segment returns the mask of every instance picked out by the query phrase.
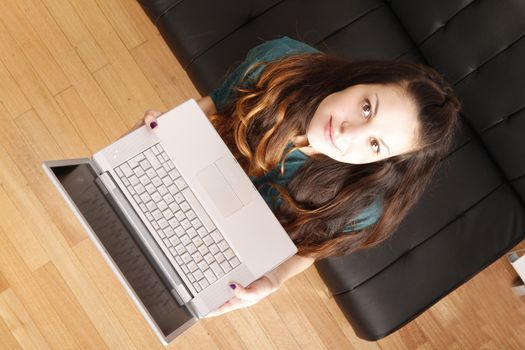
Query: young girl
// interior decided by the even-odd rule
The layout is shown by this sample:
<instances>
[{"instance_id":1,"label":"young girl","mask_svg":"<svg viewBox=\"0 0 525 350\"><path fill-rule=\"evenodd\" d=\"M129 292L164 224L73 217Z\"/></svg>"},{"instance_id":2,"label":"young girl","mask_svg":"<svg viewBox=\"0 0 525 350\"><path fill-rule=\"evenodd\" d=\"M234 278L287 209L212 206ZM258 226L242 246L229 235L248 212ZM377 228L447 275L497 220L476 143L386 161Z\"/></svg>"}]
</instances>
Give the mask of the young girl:
<instances>
[{"instance_id":1,"label":"young girl","mask_svg":"<svg viewBox=\"0 0 525 350\"><path fill-rule=\"evenodd\" d=\"M257 188L298 248L297 254L274 270L245 287L231 282L236 296L207 317L214 316L252 305L278 289L286 280L308 268L316 259L347 254L363 248L373 246L386 239L393 232L424 189L435 167L449 146L460 105L451 88L434 69L417 64L394 61L346 61L321 53L309 46L286 37L264 43L251 50L242 64L210 95L199 100L199 104ZM136 127L144 122L154 128L160 112L149 109Z\"/></svg>"}]
</instances>

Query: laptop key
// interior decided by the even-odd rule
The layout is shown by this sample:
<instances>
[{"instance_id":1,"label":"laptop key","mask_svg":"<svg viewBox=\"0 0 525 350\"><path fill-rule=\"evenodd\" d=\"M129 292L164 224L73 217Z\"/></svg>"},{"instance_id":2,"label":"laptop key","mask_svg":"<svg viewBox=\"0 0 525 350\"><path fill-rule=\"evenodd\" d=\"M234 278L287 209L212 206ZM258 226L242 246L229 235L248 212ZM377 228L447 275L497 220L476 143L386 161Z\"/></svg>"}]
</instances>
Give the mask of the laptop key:
<instances>
[{"instance_id":1,"label":"laptop key","mask_svg":"<svg viewBox=\"0 0 525 350\"><path fill-rule=\"evenodd\" d=\"M180 241L179 237L178 237L174 235L170 237L169 240L170 241L172 245L177 246L180 242Z\"/></svg>"},{"instance_id":2,"label":"laptop key","mask_svg":"<svg viewBox=\"0 0 525 350\"><path fill-rule=\"evenodd\" d=\"M186 250L182 244L178 244L180 245L175 246L175 248L177 252L180 255L187 251Z\"/></svg>"},{"instance_id":3,"label":"laptop key","mask_svg":"<svg viewBox=\"0 0 525 350\"><path fill-rule=\"evenodd\" d=\"M205 236L203 239L203 242L208 246L213 245L211 244L215 244L214 243L213 239L209 236Z\"/></svg>"},{"instance_id":4,"label":"laptop key","mask_svg":"<svg viewBox=\"0 0 525 350\"><path fill-rule=\"evenodd\" d=\"M186 246L191 242L190 238L186 235L182 235L180 238L181 241L184 246Z\"/></svg>"},{"instance_id":5,"label":"laptop key","mask_svg":"<svg viewBox=\"0 0 525 350\"><path fill-rule=\"evenodd\" d=\"M164 212L168 207L166 203L161 199L158 203L158 207L160 211Z\"/></svg>"},{"instance_id":6,"label":"laptop key","mask_svg":"<svg viewBox=\"0 0 525 350\"><path fill-rule=\"evenodd\" d=\"M206 270L208 265L212 260L209 261L209 263L206 255L203 260L197 264L200 270L202 271Z\"/></svg>"},{"instance_id":7,"label":"laptop key","mask_svg":"<svg viewBox=\"0 0 525 350\"><path fill-rule=\"evenodd\" d=\"M133 169L136 176L139 177L143 176L145 173L143 169L139 167L135 167L137 168Z\"/></svg>"},{"instance_id":8,"label":"laptop key","mask_svg":"<svg viewBox=\"0 0 525 350\"><path fill-rule=\"evenodd\" d=\"M120 178L124 177L123 176L123 172L120 168L123 166L116 168L115 167L115 171Z\"/></svg>"},{"instance_id":9,"label":"laptop key","mask_svg":"<svg viewBox=\"0 0 525 350\"><path fill-rule=\"evenodd\" d=\"M235 255L231 249L227 249L224 253L225 258L229 260L233 257L235 256Z\"/></svg>"},{"instance_id":10,"label":"laptop key","mask_svg":"<svg viewBox=\"0 0 525 350\"><path fill-rule=\"evenodd\" d=\"M222 253L219 253L216 255L215 256L217 263L221 263L222 261L226 260L226 259Z\"/></svg>"},{"instance_id":11,"label":"laptop key","mask_svg":"<svg viewBox=\"0 0 525 350\"><path fill-rule=\"evenodd\" d=\"M186 264L191 261L191 256L186 252L182 254L181 257L184 263L185 264Z\"/></svg>"},{"instance_id":12,"label":"laptop key","mask_svg":"<svg viewBox=\"0 0 525 350\"><path fill-rule=\"evenodd\" d=\"M159 186L163 185L163 184L162 180L158 177L153 177L152 180L152 182L155 187L159 187Z\"/></svg>"},{"instance_id":13,"label":"laptop key","mask_svg":"<svg viewBox=\"0 0 525 350\"><path fill-rule=\"evenodd\" d=\"M193 193L189 188L186 188L181 191L189 203L208 231L211 232L215 227L213 222L199 202Z\"/></svg>"},{"instance_id":14,"label":"laptop key","mask_svg":"<svg viewBox=\"0 0 525 350\"><path fill-rule=\"evenodd\" d=\"M215 275L211 269L209 269L204 272L204 274L205 276L208 281L208 282L212 283L216 281L217 279Z\"/></svg>"},{"instance_id":15,"label":"laptop key","mask_svg":"<svg viewBox=\"0 0 525 350\"><path fill-rule=\"evenodd\" d=\"M198 251L193 254L192 253L192 258L195 263L199 263L203 258L201 254Z\"/></svg>"},{"instance_id":16,"label":"laptop key","mask_svg":"<svg viewBox=\"0 0 525 350\"><path fill-rule=\"evenodd\" d=\"M203 290L204 289L206 288L210 285L209 284L208 280L204 278L204 279L201 280L200 279L199 284Z\"/></svg>"},{"instance_id":17,"label":"laptop key","mask_svg":"<svg viewBox=\"0 0 525 350\"><path fill-rule=\"evenodd\" d=\"M132 170L128 164L123 164L120 168L126 177L129 177L133 175L133 171Z\"/></svg>"},{"instance_id":18,"label":"laptop key","mask_svg":"<svg viewBox=\"0 0 525 350\"><path fill-rule=\"evenodd\" d=\"M195 262L191 261L187 266L191 273L192 273L198 269L197 264ZM190 277L193 274L189 274Z\"/></svg>"},{"instance_id":19,"label":"laptop key","mask_svg":"<svg viewBox=\"0 0 525 350\"><path fill-rule=\"evenodd\" d=\"M203 256L205 256L209 251L208 247L206 245L202 245L198 247L198 249L199 253Z\"/></svg>"},{"instance_id":20,"label":"laptop key","mask_svg":"<svg viewBox=\"0 0 525 350\"><path fill-rule=\"evenodd\" d=\"M193 277L194 275L195 279L199 280L203 278L204 276L202 272L203 271L197 270L193 272Z\"/></svg>"},{"instance_id":21,"label":"laptop key","mask_svg":"<svg viewBox=\"0 0 525 350\"><path fill-rule=\"evenodd\" d=\"M238 258L236 257L235 257L232 259L228 261L231 263L232 267L236 267L236 266L240 265L240 262Z\"/></svg>"},{"instance_id":22,"label":"laptop key","mask_svg":"<svg viewBox=\"0 0 525 350\"><path fill-rule=\"evenodd\" d=\"M220 250L216 244L211 244L213 245L209 246L209 249L212 254L215 254L220 251Z\"/></svg>"},{"instance_id":23,"label":"laptop key","mask_svg":"<svg viewBox=\"0 0 525 350\"><path fill-rule=\"evenodd\" d=\"M215 230L210 234L214 241L216 242L220 242L222 240L222 236L219 231Z\"/></svg>"},{"instance_id":24,"label":"laptop key","mask_svg":"<svg viewBox=\"0 0 525 350\"><path fill-rule=\"evenodd\" d=\"M218 245L222 252L223 251L224 251L228 249L229 247L228 243L224 240L223 240L219 242Z\"/></svg>"},{"instance_id":25,"label":"laptop key","mask_svg":"<svg viewBox=\"0 0 525 350\"><path fill-rule=\"evenodd\" d=\"M135 186L140 183L139 178L135 176L131 176L129 179L131 185L134 186Z\"/></svg>"},{"instance_id":26,"label":"laptop key","mask_svg":"<svg viewBox=\"0 0 525 350\"><path fill-rule=\"evenodd\" d=\"M195 253L197 249L193 243L189 243L187 246L187 250L189 254L191 254Z\"/></svg>"},{"instance_id":27,"label":"laptop key","mask_svg":"<svg viewBox=\"0 0 525 350\"><path fill-rule=\"evenodd\" d=\"M228 261L224 260L226 261L223 261L220 265L224 272L227 273L231 270L232 270L232 268Z\"/></svg>"},{"instance_id":28,"label":"laptop key","mask_svg":"<svg viewBox=\"0 0 525 350\"><path fill-rule=\"evenodd\" d=\"M177 264L181 265L183 264L182 257L181 259L180 255L176 254L174 254L175 258L175 262L176 260Z\"/></svg>"},{"instance_id":29,"label":"laptop key","mask_svg":"<svg viewBox=\"0 0 525 350\"><path fill-rule=\"evenodd\" d=\"M161 165L157 159L155 155L151 150L148 150L144 153L147 159L153 168L156 169L160 167Z\"/></svg>"},{"instance_id":30,"label":"laptop key","mask_svg":"<svg viewBox=\"0 0 525 350\"><path fill-rule=\"evenodd\" d=\"M203 243L202 239L198 236L196 236L192 238L192 240L196 247L198 247L202 245Z\"/></svg>"},{"instance_id":31,"label":"laptop key","mask_svg":"<svg viewBox=\"0 0 525 350\"><path fill-rule=\"evenodd\" d=\"M171 227L169 227L163 230L163 234L168 238L169 238L175 234L175 233Z\"/></svg>"},{"instance_id":32,"label":"laptop key","mask_svg":"<svg viewBox=\"0 0 525 350\"><path fill-rule=\"evenodd\" d=\"M197 236L197 234L196 230L192 227L193 228L188 229L187 233L189 237L193 240L195 239L193 238Z\"/></svg>"},{"instance_id":33,"label":"laptop key","mask_svg":"<svg viewBox=\"0 0 525 350\"><path fill-rule=\"evenodd\" d=\"M186 230L187 230L191 227L192 227L190 222L186 219L185 219L181 221L181 226Z\"/></svg>"},{"instance_id":34,"label":"laptop key","mask_svg":"<svg viewBox=\"0 0 525 350\"><path fill-rule=\"evenodd\" d=\"M213 271L215 275L219 275L218 274L223 272L222 269L217 262L213 262L210 266L211 270Z\"/></svg>"}]
</instances>

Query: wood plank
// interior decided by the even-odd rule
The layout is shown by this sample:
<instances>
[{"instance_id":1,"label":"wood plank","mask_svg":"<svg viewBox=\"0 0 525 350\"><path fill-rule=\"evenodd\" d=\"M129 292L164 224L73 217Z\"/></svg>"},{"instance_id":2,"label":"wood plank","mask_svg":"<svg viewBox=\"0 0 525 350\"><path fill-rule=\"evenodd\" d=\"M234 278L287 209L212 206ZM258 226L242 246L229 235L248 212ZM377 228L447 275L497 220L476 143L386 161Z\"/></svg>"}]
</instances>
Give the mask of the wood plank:
<instances>
[{"instance_id":1,"label":"wood plank","mask_svg":"<svg viewBox=\"0 0 525 350\"><path fill-rule=\"evenodd\" d=\"M154 40L155 38L160 36L159 32L155 25L151 21L142 8L139 1L119 0L123 8L125 8L127 15L131 20L136 28L147 41ZM119 13L115 13L116 16L120 15Z\"/></svg>"},{"instance_id":2,"label":"wood plank","mask_svg":"<svg viewBox=\"0 0 525 350\"><path fill-rule=\"evenodd\" d=\"M59 16L52 17L39 0L19 0L29 7L39 8L39 13L32 25L39 34L41 39L46 45L57 61L61 62L63 69L78 92L80 97L103 129L108 138L113 140L120 136L128 129L121 120L85 65L85 57L81 58L69 41L62 29L72 31L80 26L82 40L96 44L81 20L69 3L61 1L48 1L48 5L53 5L53 9L60 8ZM103 55L102 50L93 50L93 54L98 56ZM97 69L108 63L105 58L101 64L96 65ZM76 26L70 29L69 20L74 21ZM38 20L41 16L44 20ZM53 40L45 40L50 37Z\"/></svg>"},{"instance_id":3,"label":"wood plank","mask_svg":"<svg viewBox=\"0 0 525 350\"><path fill-rule=\"evenodd\" d=\"M87 107L82 100L75 88L71 87L56 96L56 100L72 124L84 143L92 154L111 143L105 132L97 122Z\"/></svg>"},{"instance_id":4,"label":"wood plank","mask_svg":"<svg viewBox=\"0 0 525 350\"><path fill-rule=\"evenodd\" d=\"M297 341L280 316L280 310L275 309L269 298L265 298L250 308L260 327L264 333L269 335L269 341L271 341L273 347L277 349L301 349Z\"/></svg>"},{"instance_id":5,"label":"wood plank","mask_svg":"<svg viewBox=\"0 0 525 350\"><path fill-rule=\"evenodd\" d=\"M4 320L0 311L0 345L1 343L3 345L5 349L11 349L9 350L18 349L22 349L20 345L12 333L8 326ZM0 305L0 310L3 308ZM0 294L0 300L1 298L1 292Z\"/></svg>"},{"instance_id":6,"label":"wood plank","mask_svg":"<svg viewBox=\"0 0 525 350\"><path fill-rule=\"evenodd\" d=\"M0 271L0 293L1 293L10 287L8 282Z\"/></svg>"},{"instance_id":7,"label":"wood plank","mask_svg":"<svg viewBox=\"0 0 525 350\"><path fill-rule=\"evenodd\" d=\"M29 102L20 89L18 85L6 68L2 61L0 61L0 80L3 84L0 84L0 101L8 111L12 115L16 116L21 114L32 108Z\"/></svg>"},{"instance_id":8,"label":"wood plank","mask_svg":"<svg viewBox=\"0 0 525 350\"><path fill-rule=\"evenodd\" d=\"M16 250L30 270L33 271L39 268L48 262L49 262L49 258L40 244L25 222L25 217L16 209L8 195L3 188L0 188L0 228L12 243Z\"/></svg>"},{"instance_id":9,"label":"wood plank","mask_svg":"<svg viewBox=\"0 0 525 350\"><path fill-rule=\"evenodd\" d=\"M35 110L45 123L48 129L52 131L54 137L61 148L64 156L71 157L78 156L78 152L83 152L87 153L87 149L80 139L48 90L43 84L21 51L17 48L13 40L7 32L4 27L0 22L0 52L7 53L7 57L4 61L5 65L14 78L19 84L26 97L30 97L30 101Z\"/></svg>"},{"instance_id":10,"label":"wood plank","mask_svg":"<svg viewBox=\"0 0 525 350\"><path fill-rule=\"evenodd\" d=\"M63 34L68 40L70 44L76 51L80 57L83 63L91 72L95 71L108 64L107 58L87 28L69 2L62 0L42 0L46 7L50 16L52 16L57 26L59 26ZM45 26L54 30L50 19ZM42 10L38 16L48 16ZM65 73L69 76L68 72Z\"/></svg>"},{"instance_id":11,"label":"wood plank","mask_svg":"<svg viewBox=\"0 0 525 350\"><path fill-rule=\"evenodd\" d=\"M298 344L301 349L327 349L327 345L323 343L323 341L311 321L303 310L308 306L300 299L296 298L296 290L292 283L297 276L289 280L276 292L269 296L269 300L275 310L279 310L279 315L288 330Z\"/></svg>"},{"instance_id":12,"label":"wood plank","mask_svg":"<svg viewBox=\"0 0 525 350\"><path fill-rule=\"evenodd\" d=\"M146 39L133 21L130 15L128 12L129 4L123 3L119 0L97 0L98 5L110 23L117 34L128 50L138 46L146 41Z\"/></svg>"},{"instance_id":13,"label":"wood plank","mask_svg":"<svg viewBox=\"0 0 525 350\"><path fill-rule=\"evenodd\" d=\"M10 289L1 294L8 292L7 297L3 301L12 307L5 312L10 312L15 317L9 317L13 322L20 319L20 323L15 323L14 327L18 328L22 325L35 323L28 329L23 329L23 334L31 333L36 336L38 346L48 343L51 348L78 348L78 344L72 335L67 329L55 311L49 300L44 295L40 287L18 254L12 244L5 236L0 234L0 261L1 271L10 284ZM14 333L15 336L21 344L21 338ZM38 335L40 334L45 340L44 342Z\"/></svg>"},{"instance_id":14,"label":"wood plank","mask_svg":"<svg viewBox=\"0 0 525 350\"><path fill-rule=\"evenodd\" d=\"M66 327L74 337L82 349L105 349L107 346L95 328L93 324L86 315L85 311L81 306L73 294L56 268L53 263L50 262L35 271L35 279L42 290L45 296L52 304L57 313Z\"/></svg>"},{"instance_id":15,"label":"wood plank","mask_svg":"<svg viewBox=\"0 0 525 350\"><path fill-rule=\"evenodd\" d=\"M19 0L6 0L0 2L0 19L16 42L18 47L22 50L34 70L52 94L56 94L71 85L69 80L51 54L38 38L37 34L32 28L31 24L32 8L26 8L23 13L18 6Z\"/></svg>"},{"instance_id":16,"label":"wood plank","mask_svg":"<svg viewBox=\"0 0 525 350\"><path fill-rule=\"evenodd\" d=\"M112 104L115 109L122 117L125 123L130 127L136 123L144 114L145 109L140 101L135 98L133 93L128 87L125 82L121 80L119 75L114 67L110 64L95 72L92 74Z\"/></svg>"},{"instance_id":17,"label":"wood plank","mask_svg":"<svg viewBox=\"0 0 525 350\"><path fill-rule=\"evenodd\" d=\"M247 344L243 341L238 332L227 317L222 317L216 318L205 319L201 320L206 330L208 335L210 336L214 343L216 343L220 349L250 349L250 344Z\"/></svg>"},{"instance_id":18,"label":"wood plank","mask_svg":"<svg viewBox=\"0 0 525 350\"><path fill-rule=\"evenodd\" d=\"M15 123L20 131L25 137L26 141L27 141L40 146L34 150L36 154L40 159L60 159L66 157L63 151L56 140L58 138L58 134L53 129L49 130L35 111L36 110L31 109L15 119Z\"/></svg>"},{"instance_id":19,"label":"wood plank","mask_svg":"<svg viewBox=\"0 0 525 350\"><path fill-rule=\"evenodd\" d=\"M153 108L163 110L165 107L161 100L136 63L98 6L94 2L81 0L70 0L70 2L91 32L107 57L116 73L122 82L127 88L133 99L133 103L140 106L140 110L131 115L123 115L123 120L129 120L128 127L134 124L138 114L139 118L145 110L149 108Z\"/></svg>"},{"instance_id":20,"label":"wood plank","mask_svg":"<svg viewBox=\"0 0 525 350\"><path fill-rule=\"evenodd\" d=\"M300 274L291 279L287 282L292 289L293 287L293 294L300 305L309 305L304 310L305 315L322 340L323 344L330 349L342 348L347 349L352 349L352 345L340 330L335 321L328 311L323 307L322 303L319 299L317 294L303 274Z\"/></svg>"},{"instance_id":21,"label":"wood plank","mask_svg":"<svg viewBox=\"0 0 525 350\"><path fill-rule=\"evenodd\" d=\"M190 81L186 73L182 70L173 54L159 35L154 38L135 48L131 52L135 60L143 72L166 106L173 107L191 98L198 99L200 95Z\"/></svg>"},{"instance_id":22,"label":"wood plank","mask_svg":"<svg viewBox=\"0 0 525 350\"><path fill-rule=\"evenodd\" d=\"M13 291L9 289L0 294L0 315L11 333L13 337L9 337L7 342L1 342L4 346L10 343L15 347L27 349L50 349L49 345L44 338L30 316L27 311L18 299ZM14 337L16 340L14 343L12 339ZM6 338L2 336L3 340ZM5 347L10 349L12 347Z\"/></svg>"},{"instance_id":23,"label":"wood plank","mask_svg":"<svg viewBox=\"0 0 525 350\"><path fill-rule=\"evenodd\" d=\"M247 345L249 349L277 349L265 333L263 329L254 314L253 308L243 308L245 309L240 309L233 313L226 314L223 318L226 318L239 335L240 339Z\"/></svg>"},{"instance_id":24,"label":"wood plank","mask_svg":"<svg viewBox=\"0 0 525 350\"><path fill-rule=\"evenodd\" d=\"M35 133L35 131L31 131L27 133L11 120L7 113L0 104L0 137L2 144L13 163L10 167L19 169L23 175L16 179L19 187L14 187L17 191L21 188L30 187L37 197L46 203L50 215L60 228L60 230L65 236L71 245L73 245L87 238L85 234L76 221L67 220L63 214L66 210L69 214L69 209L47 177L43 172L40 165L42 160L51 158L48 153L43 154L39 153L43 148L47 149L57 147L53 138L49 136L41 140L43 147L32 146L33 139L27 137L29 133ZM42 265L46 260L41 258L41 253L36 249L29 255L34 255L30 258L34 263L27 263L32 270ZM18 217L14 215L5 218L4 222ZM29 124L28 129L32 130L36 126ZM30 239L26 237L28 243L32 243ZM10 193L9 197L14 197ZM23 255L25 260L27 255ZM39 152L35 151L37 148Z\"/></svg>"}]
</instances>

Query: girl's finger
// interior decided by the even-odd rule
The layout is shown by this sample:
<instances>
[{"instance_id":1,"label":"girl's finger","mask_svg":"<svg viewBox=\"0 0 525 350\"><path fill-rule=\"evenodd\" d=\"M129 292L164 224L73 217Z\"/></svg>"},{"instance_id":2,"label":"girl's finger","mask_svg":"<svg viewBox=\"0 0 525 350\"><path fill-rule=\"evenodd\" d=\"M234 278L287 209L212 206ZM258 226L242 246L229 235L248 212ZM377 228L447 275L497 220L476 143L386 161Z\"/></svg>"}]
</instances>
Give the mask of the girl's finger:
<instances>
[{"instance_id":1,"label":"girl's finger","mask_svg":"<svg viewBox=\"0 0 525 350\"><path fill-rule=\"evenodd\" d=\"M254 303L249 301L240 299L236 297L234 297L222 305L216 310L206 315L206 317L213 317L221 315L238 309L247 307L253 305Z\"/></svg>"},{"instance_id":2,"label":"girl's finger","mask_svg":"<svg viewBox=\"0 0 525 350\"><path fill-rule=\"evenodd\" d=\"M147 125L149 125L152 129L156 127L157 125L157 120L156 122L157 117L161 114L159 111L153 110L147 110L145 113L144 119L144 123Z\"/></svg>"}]
</instances>

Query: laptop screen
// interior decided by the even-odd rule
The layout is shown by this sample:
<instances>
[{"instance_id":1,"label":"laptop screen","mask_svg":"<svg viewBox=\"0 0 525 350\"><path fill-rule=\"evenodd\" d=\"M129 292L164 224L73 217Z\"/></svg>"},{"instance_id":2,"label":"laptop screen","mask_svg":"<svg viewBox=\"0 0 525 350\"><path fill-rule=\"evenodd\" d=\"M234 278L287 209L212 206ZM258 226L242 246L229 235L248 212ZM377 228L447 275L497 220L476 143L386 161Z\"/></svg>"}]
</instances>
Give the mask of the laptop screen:
<instances>
[{"instance_id":1,"label":"laptop screen","mask_svg":"<svg viewBox=\"0 0 525 350\"><path fill-rule=\"evenodd\" d=\"M64 188L126 279L161 331L166 337L193 317L186 307L181 307L168 289L128 230L95 182L96 175L89 164L78 164L50 168Z\"/></svg>"}]
</instances>

